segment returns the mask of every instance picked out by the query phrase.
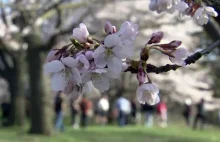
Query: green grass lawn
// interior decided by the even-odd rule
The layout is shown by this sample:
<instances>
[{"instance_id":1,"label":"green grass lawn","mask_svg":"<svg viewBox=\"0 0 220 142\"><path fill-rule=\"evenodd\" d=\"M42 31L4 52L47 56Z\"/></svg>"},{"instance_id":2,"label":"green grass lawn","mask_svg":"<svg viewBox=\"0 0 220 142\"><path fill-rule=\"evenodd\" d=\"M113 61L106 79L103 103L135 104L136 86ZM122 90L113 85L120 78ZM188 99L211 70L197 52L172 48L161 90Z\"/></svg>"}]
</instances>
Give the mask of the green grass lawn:
<instances>
[{"instance_id":1,"label":"green grass lawn","mask_svg":"<svg viewBox=\"0 0 220 142\"><path fill-rule=\"evenodd\" d=\"M61 133L53 134L51 137L33 135L29 135L24 132L15 129L9 128L3 129L2 127L0 130L0 142L220 142L220 131L216 128L208 128L203 131L194 131L188 128L179 126L174 126L166 128L151 128L149 129L144 127L138 126L130 126L123 128L118 128L117 126L113 126L101 127L93 126L83 130L74 130L69 127L65 132Z\"/></svg>"}]
</instances>

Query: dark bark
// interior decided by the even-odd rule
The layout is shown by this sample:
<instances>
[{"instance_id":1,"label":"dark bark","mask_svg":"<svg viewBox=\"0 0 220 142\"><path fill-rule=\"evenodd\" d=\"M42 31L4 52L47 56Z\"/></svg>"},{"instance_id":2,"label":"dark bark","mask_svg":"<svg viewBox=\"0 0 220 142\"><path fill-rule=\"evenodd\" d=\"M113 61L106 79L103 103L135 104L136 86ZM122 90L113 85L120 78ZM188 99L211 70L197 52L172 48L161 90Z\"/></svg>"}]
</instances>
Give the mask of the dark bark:
<instances>
[{"instance_id":1,"label":"dark bark","mask_svg":"<svg viewBox=\"0 0 220 142\"><path fill-rule=\"evenodd\" d=\"M8 77L9 87L11 95L11 108L10 119L11 125L14 125L23 126L25 121L25 87L24 89L25 83L25 66L24 53L20 52L16 58L15 56L15 62L14 69L12 70L8 73Z\"/></svg>"},{"instance_id":2,"label":"dark bark","mask_svg":"<svg viewBox=\"0 0 220 142\"><path fill-rule=\"evenodd\" d=\"M10 125L12 126L16 125L17 126L23 126L25 121L25 98L24 94L25 90L24 86L25 84L25 65L24 52L20 51L14 51L14 54L9 53L8 51L3 49L0 50L0 57L2 62L4 66L4 68L1 68L0 73L1 77L3 77L8 82L9 86L11 108L9 122Z\"/></svg>"},{"instance_id":3,"label":"dark bark","mask_svg":"<svg viewBox=\"0 0 220 142\"><path fill-rule=\"evenodd\" d=\"M31 117L31 124L30 133L39 134L50 135L52 131L52 116L51 118L52 108L51 101L52 99L49 92L49 87L47 87L46 78L43 73L43 64L45 60L45 53L40 49L43 49L38 46L42 46L39 44L41 40L38 40L38 36L32 35L33 36L29 36L27 40L30 46L30 48L28 48L28 61L30 85L31 96L30 97Z\"/></svg>"}]
</instances>

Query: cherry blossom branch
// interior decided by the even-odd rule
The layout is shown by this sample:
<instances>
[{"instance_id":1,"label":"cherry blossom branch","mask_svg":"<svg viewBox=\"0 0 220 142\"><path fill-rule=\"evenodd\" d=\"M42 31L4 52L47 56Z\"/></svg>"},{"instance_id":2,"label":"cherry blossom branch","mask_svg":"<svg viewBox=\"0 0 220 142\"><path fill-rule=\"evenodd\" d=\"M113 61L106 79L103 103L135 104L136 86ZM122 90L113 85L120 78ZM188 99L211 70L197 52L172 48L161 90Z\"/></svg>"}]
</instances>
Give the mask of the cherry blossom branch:
<instances>
[{"instance_id":1,"label":"cherry blossom branch","mask_svg":"<svg viewBox=\"0 0 220 142\"><path fill-rule=\"evenodd\" d=\"M196 62L197 61L203 56L208 54L217 47L220 46L220 39L218 40L206 48L201 51L197 52L194 54L190 56L186 59L185 60L186 65L189 65ZM167 65L158 67L151 64L147 64L147 69L145 70L149 73L155 73L157 74L170 71L173 70L175 71L177 69L181 67L181 66L176 65L172 65L168 64ZM130 66L127 70L124 71L127 72L136 73L138 72L137 68L134 68Z\"/></svg>"}]
</instances>

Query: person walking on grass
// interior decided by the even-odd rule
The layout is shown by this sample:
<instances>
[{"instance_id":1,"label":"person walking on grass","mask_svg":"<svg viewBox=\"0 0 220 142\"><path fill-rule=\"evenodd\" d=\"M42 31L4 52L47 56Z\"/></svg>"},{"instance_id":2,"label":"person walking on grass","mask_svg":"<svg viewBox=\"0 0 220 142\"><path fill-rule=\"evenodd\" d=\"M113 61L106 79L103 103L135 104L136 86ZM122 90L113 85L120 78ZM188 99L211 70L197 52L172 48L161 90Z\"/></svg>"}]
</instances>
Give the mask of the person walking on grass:
<instances>
[{"instance_id":1,"label":"person walking on grass","mask_svg":"<svg viewBox=\"0 0 220 142\"><path fill-rule=\"evenodd\" d=\"M79 119L78 119L80 111L79 101L74 99L75 98L71 98L70 105L71 112L72 124L73 129L78 129L79 127Z\"/></svg>"},{"instance_id":2,"label":"person walking on grass","mask_svg":"<svg viewBox=\"0 0 220 142\"><path fill-rule=\"evenodd\" d=\"M101 97L98 103L98 107L99 119L99 124L104 125L106 124L108 119L107 118L108 113L109 109L109 104L108 97L109 96L105 95Z\"/></svg>"},{"instance_id":3,"label":"person walking on grass","mask_svg":"<svg viewBox=\"0 0 220 142\"><path fill-rule=\"evenodd\" d=\"M116 107L118 114L118 122L119 126L122 126L120 127L127 125L128 123L128 117L131 111L131 105L128 99L127 99L121 95L116 101Z\"/></svg>"},{"instance_id":4,"label":"person walking on grass","mask_svg":"<svg viewBox=\"0 0 220 142\"><path fill-rule=\"evenodd\" d=\"M197 107L197 113L194 120L193 129L197 129L197 124L200 120L200 129L203 130L204 129L205 117L205 110L204 106L205 100L202 98L200 102L198 103L196 107Z\"/></svg>"},{"instance_id":5,"label":"person walking on grass","mask_svg":"<svg viewBox=\"0 0 220 142\"><path fill-rule=\"evenodd\" d=\"M190 123L192 112L192 103L191 98L190 100L189 98L185 100L184 108L183 112L183 116L185 120L187 126L190 126L192 124Z\"/></svg>"},{"instance_id":6,"label":"person walking on grass","mask_svg":"<svg viewBox=\"0 0 220 142\"><path fill-rule=\"evenodd\" d=\"M64 101L63 96L61 92L57 92L55 100L55 128L58 132L59 130L63 132L64 130L64 125L63 121L64 117Z\"/></svg>"},{"instance_id":7,"label":"person walking on grass","mask_svg":"<svg viewBox=\"0 0 220 142\"><path fill-rule=\"evenodd\" d=\"M153 119L154 115L153 117L155 106L150 105L146 104L145 104L143 105L142 106L142 111L144 116L145 122L145 126L149 128L153 126Z\"/></svg>"},{"instance_id":8,"label":"person walking on grass","mask_svg":"<svg viewBox=\"0 0 220 142\"><path fill-rule=\"evenodd\" d=\"M167 118L168 120L167 112L167 108L166 99L164 98L162 98L160 102L157 106L157 110L159 118L159 126L165 128L163 127L167 127Z\"/></svg>"},{"instance_id":9,"label":"person walking on grass","mask_svg":"<svg viewBox=\"0 0 220 142\"><path fill-rule=\"evenodd\" d=\"M85 96L87 95L83 94L82 99L80 103L81 116L80 121L81 127L84 128L88 126L89 120L90 114L91 116L92 102Z\"/></svg>"}]
</instances>

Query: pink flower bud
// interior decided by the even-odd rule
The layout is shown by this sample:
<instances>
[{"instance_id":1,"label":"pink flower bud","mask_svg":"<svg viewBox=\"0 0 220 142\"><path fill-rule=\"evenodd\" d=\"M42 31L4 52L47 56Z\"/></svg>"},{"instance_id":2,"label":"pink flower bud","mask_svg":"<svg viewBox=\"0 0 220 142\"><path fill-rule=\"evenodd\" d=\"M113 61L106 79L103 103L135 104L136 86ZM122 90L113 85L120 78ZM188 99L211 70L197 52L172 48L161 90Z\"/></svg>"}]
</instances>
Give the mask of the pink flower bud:
<instances>
[{"instance_id":1,"label":"pink flower bud","mask_svg":"<svg viewBox=\"0 0 220 142\"><path fill-rule=\"evenodd\" d=\"M182 42L177 40L173 40L175 41L171 41L170 43L166 44L160 44L159 46L165 50L174 50L182 44Z\"/></svg>"},{"instance_id":2,"label":"pink flower bud","mask_svg":"<svg viewBox=\"0 0 220 142\"><path fill-rule=\"evenodd\" d=\"M85 54L85 55L88 60L92 60L94 58L93 55L94 54L93 51L87 51Z\"/></svg>"},{"instance_id":3,"label":"pink flower bud","mask_svg":"<svg viewBox=\"0 0 220 142\"><path fill-rule=\"evenodd\" d=\"M172 41L169 43L170 47L176 48L180 46L182 43L181 41L175 40L173 41Z\"/></svg>"},{"instance_id":4,"label":"pink flower bud","mask_svg":"<svg viewBox=\"0 0 220 142\"><path fill-rule=\"evenodd\" d=\"M87 39L89 35L89 33L85 24L81 23L79 26L79 28L77 28L73 29L73 37L78 41L81 43L86 43L87 41Z\"/></svg>"},{"instance_id":5,"label":"pink flower bud","mask_svg":"<svg viewBox=\"0 0 220 142\"><path fill-rule=\"evenodd\" d=\"M159 32L153 33L149 41L148 40L148 44L157 43L158 43L162 40L164 33L160 31Z\"/></svg>"},{"instance_id":6,"label":"pink flower bud","mask_svg":"<svg viewBox=\"0 0 220 142\"><path fill-rule=\"evenodd\" d=\"M117 31L116 27L114 26L112 26L113 30L113 33L116 33Z\"/></svg>"},{"instance_id":7,"label":"pink flower bud","mask_svg":"<svg viewBox=\"0 0 220 142\"><path fill-rule=\"evenodd\" d=\"M59 59L61 55L58 53L58 54L56 53L60 50L52 50L52 52L51 50L47 56L46 61L49 62L53 61L54 60L58 60Z\"/></svg>"},{"instance_id":8,"label":"pink flower bud","mask_svg":"<svg viewBox=\"0 0 220 142\"><path fill-rule=\"evenodd\" d=\"M105 24L105 25L104 29L105 27L105 31L107 34L111 34L114 33L114 29L112 25L108 20Z\"/></svg>"},{"instance_id":9,"label":"pink flower bud","mask_svg":"<svg viewBox=\"0 0 220 142\"><path fill-rule=\"evenodd\" d=\"M142 66L140 64L138 68L137 78L139 82L139 84L141 84L145 83L146 79L146 74Z\"/></svg>"}]
</instances>

